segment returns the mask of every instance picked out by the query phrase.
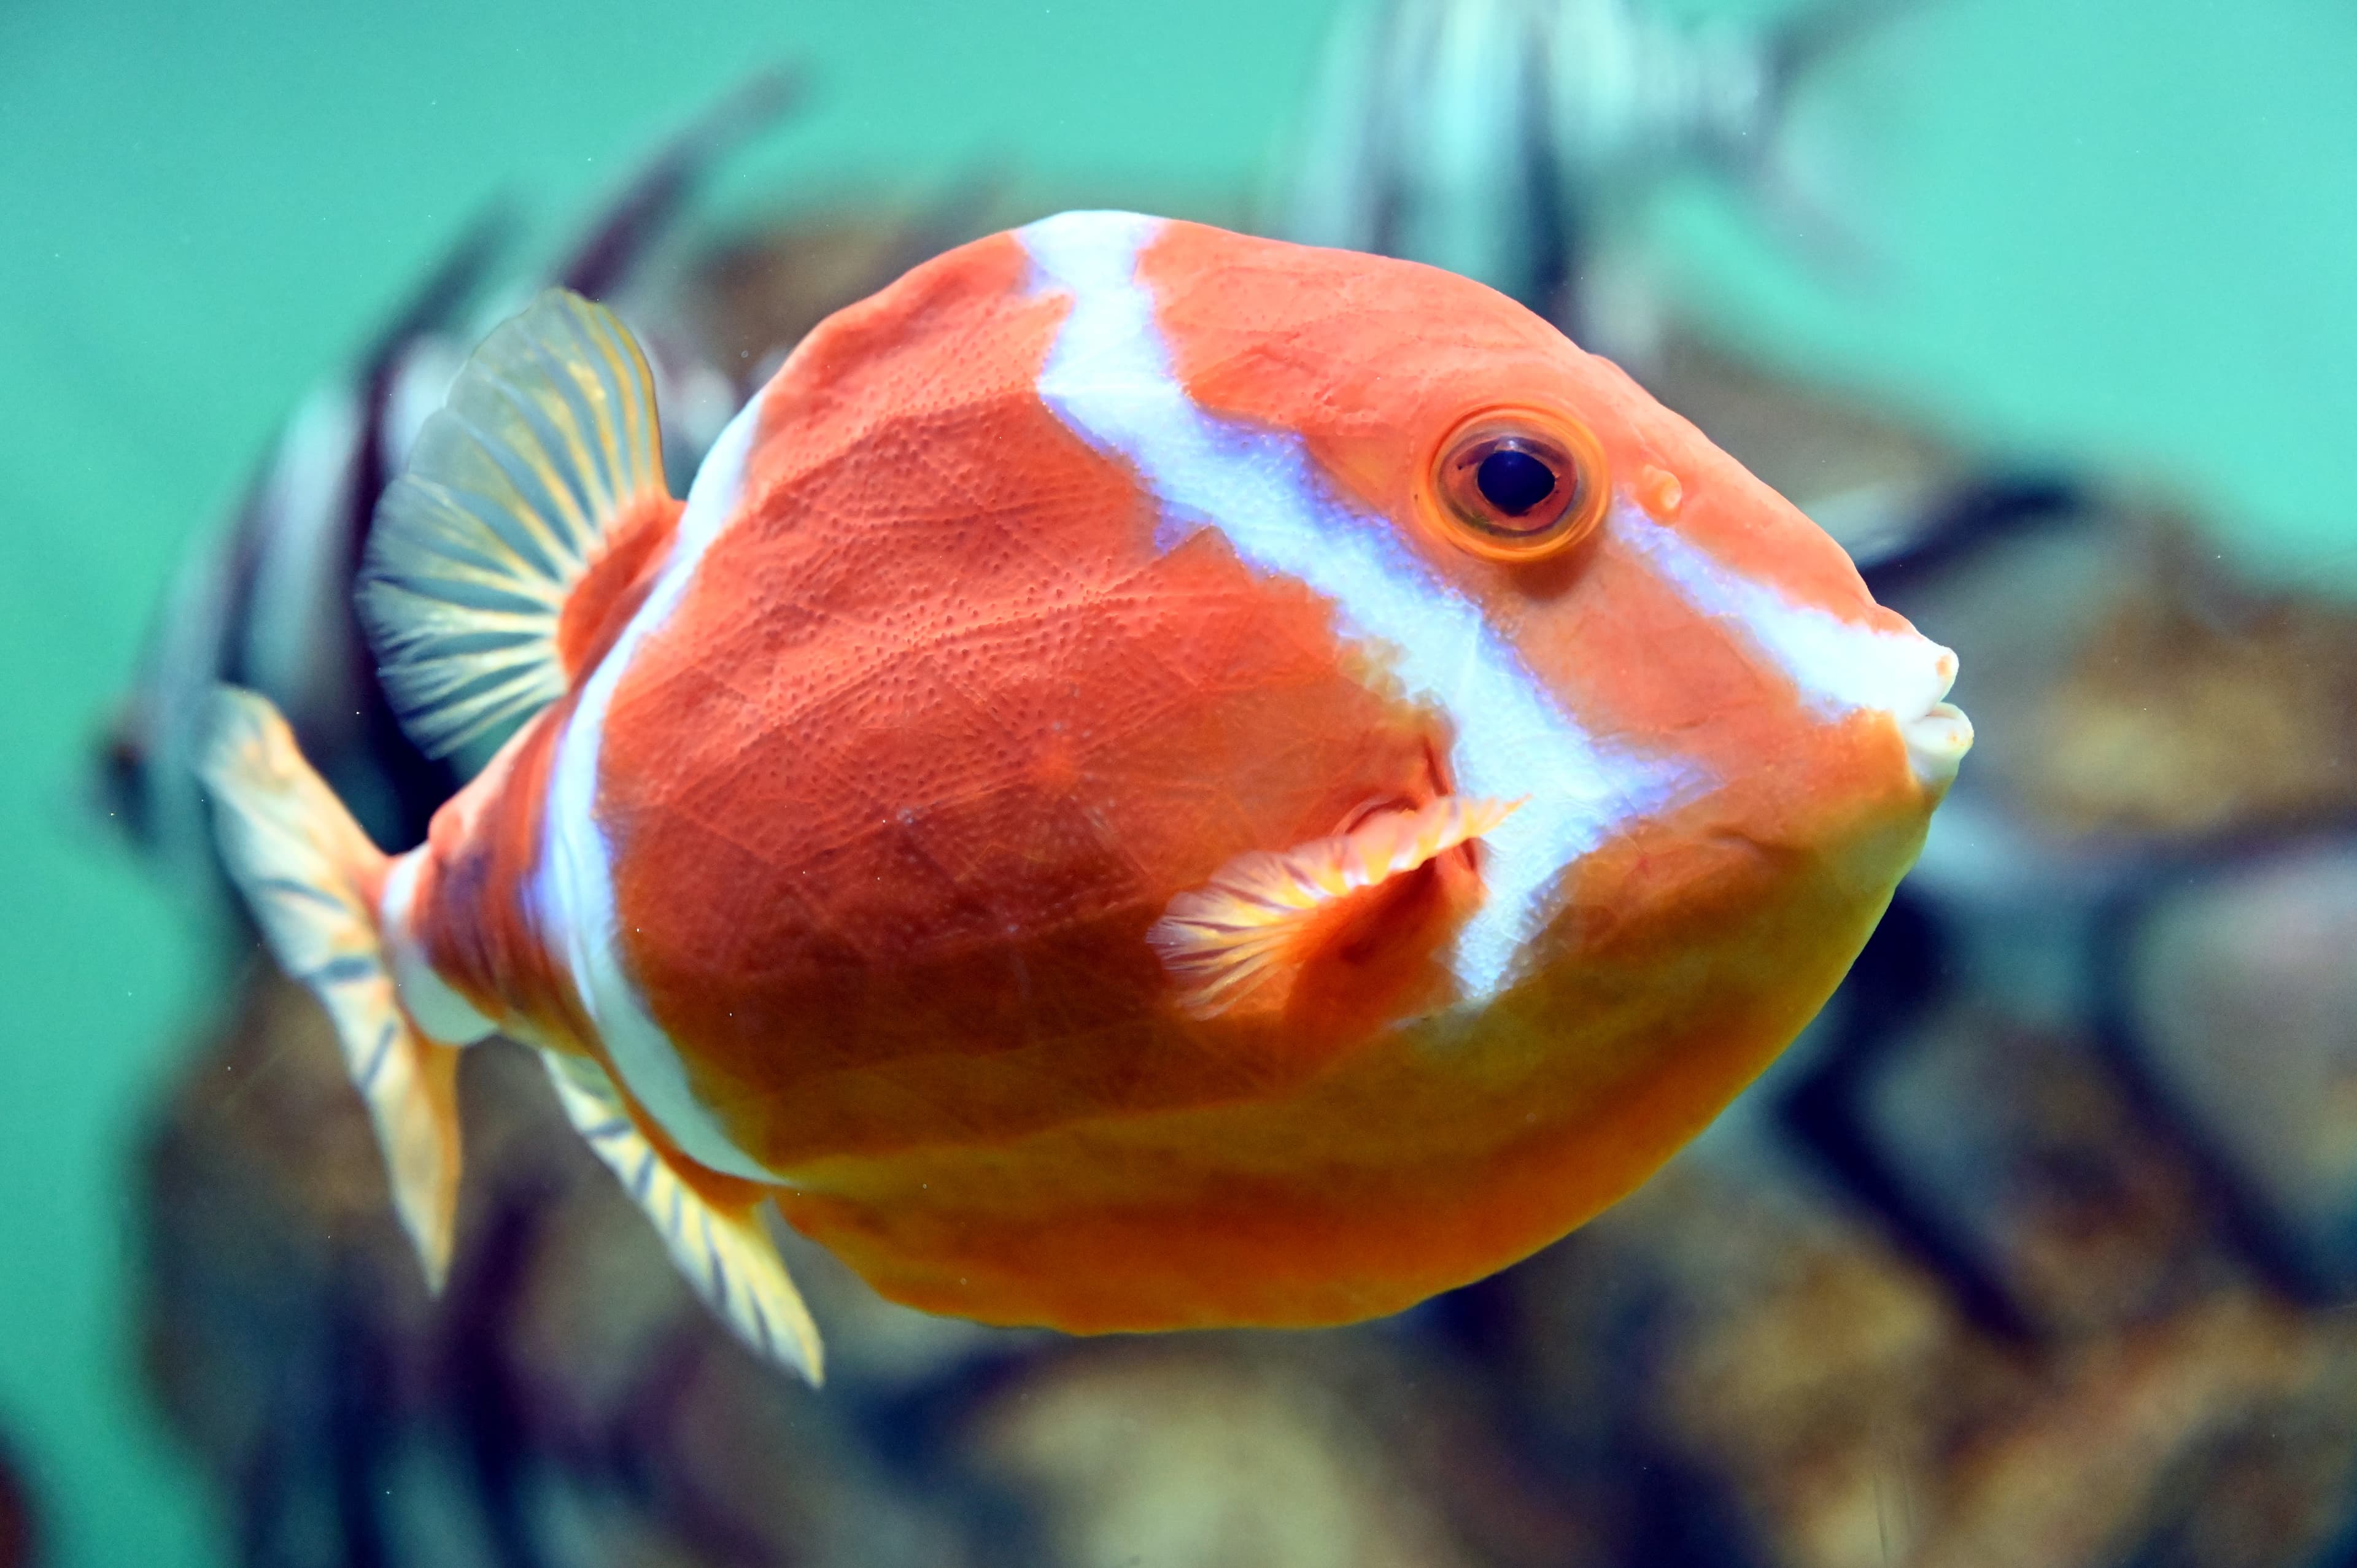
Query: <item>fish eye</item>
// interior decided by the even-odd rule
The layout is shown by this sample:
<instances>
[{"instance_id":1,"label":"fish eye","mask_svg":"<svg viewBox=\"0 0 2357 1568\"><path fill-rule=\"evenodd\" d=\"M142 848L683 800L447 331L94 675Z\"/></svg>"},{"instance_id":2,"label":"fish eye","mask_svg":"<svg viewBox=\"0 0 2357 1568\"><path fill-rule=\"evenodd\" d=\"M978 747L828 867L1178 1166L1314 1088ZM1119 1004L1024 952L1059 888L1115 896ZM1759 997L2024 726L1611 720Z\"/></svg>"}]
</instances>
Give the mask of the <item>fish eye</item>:
<instances>
[{"instance_id":1,"label":"fish eye","mask_svg":"<svg viewBox=\"0 0 2357 1568\"><path fill-rule=\"evenodd\" d=\"M1533 410L1491 410L1461 422L1441 444L1430 476L1435 509L1452 541L1479 556L1506 562L1532 561L1557 553L1590 532L1602 513L1608 489L1601 448L1590 432L1572 422Z\"/></svg>"}]
</instances>

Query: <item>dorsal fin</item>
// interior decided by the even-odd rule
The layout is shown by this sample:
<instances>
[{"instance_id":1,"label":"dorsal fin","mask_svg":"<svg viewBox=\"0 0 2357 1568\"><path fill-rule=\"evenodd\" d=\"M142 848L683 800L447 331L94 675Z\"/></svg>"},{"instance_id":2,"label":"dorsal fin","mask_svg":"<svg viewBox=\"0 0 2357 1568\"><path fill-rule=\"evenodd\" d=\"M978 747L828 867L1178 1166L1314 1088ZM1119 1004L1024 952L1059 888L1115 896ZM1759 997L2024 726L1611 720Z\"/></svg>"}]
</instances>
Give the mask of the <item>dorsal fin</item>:
<instances>
[{"instance_id":1,"label":"dorsal fin","mask_svg":"<svg viewBox=\"0 0 2357 1568\"><path fill-rule=\"evenodd\" d=\"M1308 843L1282 853L1250 851L1223 865L1204 886L1178 895L1146 935L1179 989L1180 1004L1200 1017L1232 1010L1302 958L1301 946L1317 929L1318 918L1346 900L1491 831L1522 803L1448 795L1419 807L1380 811L1342 833Z\"/></svg>"},{"instance_id":2,"label":"dorsal fin","mask_svg":"<svg viewBox=\"0 0 2357 1568\"><path fill-rule=\"evenodd\" d=\"M597 558L602 541L651 510L675 510L665 487L651 372L631 333L609 310L563 290L549 290L485 339L453 382L443 407L425 423L404 471L380 500L359 588L359 605L389 698L407 734L427 755L443 757L481 736L528 716L563 693L573 675L560 656L558 632L566 600Z\"/></svg>"}]
</instances>

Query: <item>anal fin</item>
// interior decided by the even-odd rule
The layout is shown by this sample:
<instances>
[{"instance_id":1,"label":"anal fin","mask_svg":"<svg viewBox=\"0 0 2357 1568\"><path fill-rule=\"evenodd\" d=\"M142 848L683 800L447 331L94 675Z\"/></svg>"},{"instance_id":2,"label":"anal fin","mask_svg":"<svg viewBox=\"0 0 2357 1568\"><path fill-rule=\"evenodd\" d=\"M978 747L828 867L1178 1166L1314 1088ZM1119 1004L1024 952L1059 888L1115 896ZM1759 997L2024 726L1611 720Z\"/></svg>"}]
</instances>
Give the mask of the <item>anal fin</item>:
<instances>
[{"instance_id":1,"label":"anal fin","mask_svg":"<svg viewBox=\"0 0 2357 1568\"><path fill-rule=\"evenodd\" d=\"M600 1066L578 1057L542 1053L568 1118L652 1221L675 1262L697 1294L754 1350L818 1385L823 1378L823 1349L816 1326L761 1222L759 1189L729 1176L692 1181L641 1133L622 1096ZM711 1193L715 1186L747 1188L751 1197L741 1205L726 1203Z\"/></svg>"}]
</instances>

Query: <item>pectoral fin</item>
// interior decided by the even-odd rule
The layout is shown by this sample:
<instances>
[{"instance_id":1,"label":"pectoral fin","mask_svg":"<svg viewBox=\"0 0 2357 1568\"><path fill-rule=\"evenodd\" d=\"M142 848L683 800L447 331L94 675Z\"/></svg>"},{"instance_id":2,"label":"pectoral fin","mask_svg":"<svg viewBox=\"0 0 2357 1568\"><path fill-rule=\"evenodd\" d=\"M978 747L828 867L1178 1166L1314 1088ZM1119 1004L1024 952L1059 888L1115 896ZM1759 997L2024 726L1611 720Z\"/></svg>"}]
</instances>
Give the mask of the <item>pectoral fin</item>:
<instances>
[{"instance_id":1,"label":"pectoral fin","mask_svg":"<svg viewBox=\"0 0 2357 1568\"><path fill-rule=\"evenodd\" d=\"M1278 853L1251 851L1224 865L1203 887L1178 895L1146 935L1179 989L1180 1004L1200 1016L1215 1015L1243 1006L1254 997L1282 992L1281 980L1314 952L1332 917L1358 897L1492 830L1522 803L1449 796L1419 807L1377 812L1347 832Z\"/></svg>"},{"instance_id":2,"label":"pectoral fin","mask_svg":"<svg viewBox=\"0 0 2357 1568\"><path fill-rule=\"evenodd\" d=\"M815 1324L760 1220L761 1190L738 1179L703 1173L691 1179L640 1132L621 1095L601 1067L578 1058L543 1053L559 1098L571 1122L654 1223L675 1263L697 1294L752 1348L817 1385L823 1380L823 1348ZM742 1202L726 1200L741 1188Z\"/></svg>"}]
</instances>

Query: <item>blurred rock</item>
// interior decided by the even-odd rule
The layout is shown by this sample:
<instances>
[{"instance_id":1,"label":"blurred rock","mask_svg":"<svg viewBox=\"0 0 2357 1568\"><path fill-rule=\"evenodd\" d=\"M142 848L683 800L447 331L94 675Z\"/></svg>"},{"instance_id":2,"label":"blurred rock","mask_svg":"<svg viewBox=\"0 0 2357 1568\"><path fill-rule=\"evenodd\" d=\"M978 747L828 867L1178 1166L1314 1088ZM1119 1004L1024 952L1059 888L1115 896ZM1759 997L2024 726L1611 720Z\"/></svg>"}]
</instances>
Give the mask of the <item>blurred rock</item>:
<instances>
[{"instance_id":1,"label":"blurred rock","mask_svg":"<svg viewBox=\"0 0 2357 1568\"><path fill-rule=\"evenodd\" d=\"M2301 594L2258 592L2232 580L2186 529L2158 535L2158 546L2083 615L2089 632L2068 668L2056 671L2023 750L2041 765L2027 779L2027 798L2033 807L2066 831L2190 837L2357 815L2357 607Z\"/></svg>"},{"instance_id":2,"label":"blurred rock","mask_svg":"<svg viewBox=\"0 0 2357 1568\"><path fill-rule=\"evenodd\" d=\"M2357 1289L2357 833L2302 836L2252 854L2169 869L2119 923L2117 989L2123 1025L2135 1032L2145 1072L2181 1120L2201 1128L2216 1158L2280 1229L2293 1264L2324 1300L2344 1300Z\"/></svg>"},{"instance_id":3,"label":"blurred rock","mask_svg":"<svg viewBox=\"0 0 2357 1568\"><path fill-rule=\"evenodd\" d=\"M1082 1345L1018 1372L972 1418L976 1465L1027 1500L1042 1546L1022 1561L1075 1568L1468 1568L1609 1562L1589 1524L1544 1491L1501 1440L1477 1381L1372 1332L1329 1332L1277 1336L1224 1335Z\"/></svg>"},{"instance_id":4,"label":"blurred rock","mask_svg":"<svg viewBox=\"0 0 2357 1568\"><path fill-rule=\"evenodd\" d=\"M378 1153L324 1018L303 991L257 968L229 1028L191 1064L148 1147L144 1185L148 1226L144 1324L149 1380L174 1429L211 1476L250 1561L275 1563L955 1564L967 1561L934 1508L885 1471L852 1423L853 1404L813 1393L754 1360L692 1296L633 1206L564 1122L542 1070L522 1050L494 1042L466 1056L460 1097L467 1162L451 1282L439 1301L427 1299L410 1246L393 1220ZM860 1316L839 1304L830 1326L856 1344Z\"/></svg>"},{"instance_id":5,"label":"blurred rock","mask_svg":"<svg viewBox=\"0 0 2357 1568\"><path fill-rule=\"evenodd\" d=\"M2215 1444L2286 1401L2306 1404L2328 1377L2339 1400L2357 1363L2357 1344L2345 1326L2302 1320L2276 1306L2240 1294L2223 1294L2084 1348L2049 1370L2011 1418L1964 1434L1918 1513L1922 1528L1913 1562L1924 1564L2094 1565L2129 1556L2152 1532L2154 1516L2216 1487ZM2295 1563L2324 1543L2324 1530L2345 1518L2346 1461L2341 1472L2275 1523L2269 1539L2241 1542L2259 1561Z\"/></svg>"},{"instance_id":6,"label":"blurred rock","mask_svg":"<svg viewBox=\"0 0 2357 1568\"><path fill-rule=\"evenodd\" d=\"M1911 1185L1965 1237L2047 1337L2066 1340L2101 1334L2160 1314L2232 1276L2197 1168L2140 1113L2090 1038L2031 1028L1966 1003L1926 1021L1875 1087L1868 1108L1878 1139L1903 1165Z\"/></svg>"},{"instance_id":7,"label":"blurred rock","mask_svg":"<svg viewBox=\"0 0 2357 1568\"><path fill-rule=\"evenodd\" d=\"M148 1382L171 1425L205 1463L225 1496L249 1488L260 1494L305 1484L292 1476L322 1451L299 1440L358 1412L336 1408L351 1391L336 1369L367 1366L371 1418L414 1416L425 1391L399 1373L427 1359L428 1308L419 1274L390 1211L385 1182L362 1107L345 1079L328 1022L305 993L268 973L250 983L234 989L235 1007L221 1033L191 1060L147 1147L141 1180L145 1222L144 1344Z\"/></svg>"},{"instance_id":8,"label":"blurred rock","mask_svg":"<svg viewBox=\"0 0 2357 1568\"><path fill-rule=\"evenodd\" d=\"M1571 1391L1629 1402L1622 1444L1641 1454L1652 1444L1734 1500L1733 1522L1708 1552L1618 1561L1757 1563L1780 1568L2090 1568L2118 1562L2299 1563L2349 1525L2357 1448L2357 1323L2296 1312L2225 1281L2104 1333L2086 1333L2048 1354L2018 1355L1975 1335L1947 1305L1938 1286L1857 1230L1781 1189L1752 1190L1696 1169L1681 1167L1521 1273L1516 1290L1540 1302L1532 1322L1563 1324L1562 1307L1599 1292L1643 1308L1615 1354L1622 1367L1566 1373L1559 1363L1581 1351L1562 1342L1534 1396L1559 1405ZM2301 1434L2301 1461L2277 1466L2290 1434ZM2231 1509L2235 1530L2222 1530L2212 1509Z\"/></svg>"}]
</instances>

